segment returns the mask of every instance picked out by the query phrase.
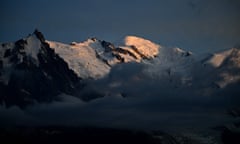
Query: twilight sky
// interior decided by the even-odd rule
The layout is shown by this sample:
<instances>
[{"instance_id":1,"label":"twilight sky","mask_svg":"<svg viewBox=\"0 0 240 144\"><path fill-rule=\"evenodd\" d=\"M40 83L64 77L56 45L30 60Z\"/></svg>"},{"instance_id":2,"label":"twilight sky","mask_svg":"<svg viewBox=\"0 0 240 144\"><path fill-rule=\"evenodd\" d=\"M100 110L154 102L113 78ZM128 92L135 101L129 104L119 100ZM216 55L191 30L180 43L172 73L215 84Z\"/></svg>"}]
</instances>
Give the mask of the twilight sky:
<instances>
[{"instance_id":1,"label":"twilight sky","mask_svg":"<svg viewBox=\"0 0 240 144\"><path fill-rule=\"evenodd\" d=\"M64 42L78 41L82 41L90 37L95 37L113 42L120 40L127 35L133 35L140 36L166 46L175 46L195 52L202 53L229 48L240 44L240 0L170 0L166 1L160 0L70 0L66 1L60 0L24 0L20 1L16 0L2 0L0 6L0 16L1 20L0 27L0 42L4 42L15 41L31 33L37 28L44 33L46 39Z\"/></svg>"}]
</instances>

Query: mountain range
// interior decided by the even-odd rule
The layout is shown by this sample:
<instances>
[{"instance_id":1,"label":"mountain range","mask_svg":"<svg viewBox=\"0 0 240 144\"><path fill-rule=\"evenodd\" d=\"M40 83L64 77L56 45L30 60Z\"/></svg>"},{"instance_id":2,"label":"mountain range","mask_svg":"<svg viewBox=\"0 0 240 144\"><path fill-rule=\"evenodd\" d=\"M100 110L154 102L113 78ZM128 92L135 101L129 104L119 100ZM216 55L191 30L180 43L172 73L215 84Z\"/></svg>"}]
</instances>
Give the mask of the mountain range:
<instances>
[{"instance_id":1,"label":"mountain range","mask_svg":"<svg viewBox=\"0 0 240 144\"><path fill-rule=\"evenodd\" d=\"M23 108L30 104L38 102L49 102L59 99L58 95L63 93L69 95L75 96L85 101L89 101L101 97L108 95L100 89L97 93L84 91L88 81L100 81L104 79L109 79L102 85L110 85L104 89L109 89L118 87L118 82L113 80L112 75L121 76L131 71L131 67L124 71L125 65L140 65L145 68L131 75L125 76L126 84L128 79L132 79L131 84L140 82L145 77L151 77L157 81L163 83L167 90L174 90L188 92L195 95L219 95L223 94L235 95L239 95L240 77L240 48L232 48L212 54L200 56L188 51L178 48L171 48L165 47L140 37L132 36L127 36L121 41L116 44L95 38L91 38L81 42L72 42L69 44L46 40L41 32L35 30L32 34L15 42L7 43L1 43L0 48L0 103L8 107L15 105ZM109 90L111 95L130 96L128 93L123 91L119 92ZM119 73L111 74L119 70Z\"/></svg>"},{"instance_id":2,"label":"mountain range","mask_svg":"<svg viewBox=\"0 0 240 144\"><path fill-rule=\"evenodd\" d=\"M134 141L145 143L199 143L203 144L216 143L239 143L240 67L240 48L235 47L208 54L198 54L176 47L166 47L143 38L135 36L126 36L123 40L113 43L95 38L90 38L82 42L72 42L68 44L47 40L40 31L36 30L33 33L15 42L0 43L0 128L2 128L0 135L6 142L11 142L11 139L35 143L35 139L40 142L51 139L56 141L85 140L91 143L91 139L98 138L103 141L111 143L119 138L126 142ZM133 132L104 128L137 129L154 132L149 134L145 133L144 135ZM16 125L15 129L8 131ZM92 128L96 126L101 128Z\"/></svg>"}]
</instances>

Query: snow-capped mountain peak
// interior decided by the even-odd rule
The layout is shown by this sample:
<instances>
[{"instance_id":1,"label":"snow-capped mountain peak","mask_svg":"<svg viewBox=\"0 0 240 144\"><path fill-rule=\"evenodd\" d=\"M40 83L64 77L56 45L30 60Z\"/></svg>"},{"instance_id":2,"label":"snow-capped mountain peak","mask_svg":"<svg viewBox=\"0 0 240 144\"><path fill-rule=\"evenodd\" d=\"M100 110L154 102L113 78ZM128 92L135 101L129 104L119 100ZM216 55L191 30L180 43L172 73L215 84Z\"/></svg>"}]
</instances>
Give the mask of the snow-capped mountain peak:
<instances>
[{"instance_id":1,"label":"snow-capped mountain peak","mask_svg":"<svg viewBox=\"0 0 240 144\"><path fill-rule=\"evenodd\" d=\"M214 69L216 74L218 77L218 78L215 82L215 83L218 87L223 88L229 85L237 82L240 81L240 49L238 48L233 48L213 54L210 58L208 58L204 64L205 65L211 66L213 70Z\"/></svg>"},{"instance_id":2,"label":"snow-capped mountain peak","mask_svg":"<svg viewBox=\"0 0 240 144\"><path fill-rule=\"evenodd\" d=\"M52 48L67 62L69 66L79 77L84 78L92 78L96 79L101 78L108 74L110 71L111 67L119 63L137 62L141 62L142 59L150 59L155 57L158 53L160 46L142 38L131 36L126 36L124 45L116 46L109 42L103 40L99 40L95 38L87 39L86 41L78 43L79 42L73 42L69 44L65 44L57 42L50 41L46 41L50 46Z\"/></svg>"},{"instance_id":3,"label":"snow-capped mountain peak","mask_svg":"<svg viewBox=\"0 0 240 144\"><path fill-rule=\"evenodd\" d=\"M16 55L16 59L17 58L21 61L18 61L19 63L23 61L23 57L25 56L33 58L37 63L37 54L38 54L41 47L41 42L37 37L36 35L37 31L34 32L34 33L25 38L18 40L15 44L11 43L5 44L1 44L1 50L0 57L5 59L5 62L9 59L9 56ZM4 66L6 64L4 63L3 63Z\"/></svg>"},{"instance_id":4,"label":"snow-capped mountain peak","mask_svg":"<svg viewBox=\"0 0 240 144\"><path fill-rule=\"evenodd\" d=\"M97 57L97 54L99 54L103 53L103 49L98 41L94 41L90 39L86 41L81 43L77 43L65 44L57 42L49 41L47 41L51 48L53 48L56 52L58 54L68 63L69 68L73 70L79 77L84 78L97 78L102 77L107 74L110 70L110 66L102 60Z\"/></svg>"},{"instance_id":5,"label":"snow-capped mountain peak","mask_svg":"<svg viewBox=\"0 0 240 144\"><path fill-rule=\"evenodd\" d=\"M37 58L37 54L38 54L41 47L41 42L37 37L35 34L33 35L32 35L26 38L26 40L25 40L27 44L25 48L26 55L30 56L34 58L35 60L39 59Z\"/></svg>"},{"instance_id":6,"label":"snow-capped mountain peak","mask_svg":"<svg viewBox=\"0 0 240 144\"><path fill-rule=\"evenodd\" d=\"M25 38L21 39L16 42L12 43L5 43L1 44L0 51L0 93L1 91L0 100L0 104L3 98L6 105L10 105L15 104L20 106L24 106L28 103L32 103L34 101L45 101L53 99L55 95L61 92L72 93L80 78L76 76L72 70L69 69L67 63L60 57L50 48L48 43L46 43L42 33L36 30L34 33Z\"/></svg>"},{"instance_id":7,"label":"snow-capped mountain peak","mask_svg":"<svg viewBox=\"0 0 240 144\"><path fill-rule=\"evenodd\" d=\"M217 53L213 54L209 59L210 60L206 61L206 65L207 64L213 65L212 66L217 68L217 67L221 66L226 59L230 56L231 56L231 55L235 50L235 48L233 48Z\"/></svg>"},{"instance_id":8,"label":"snow-capped mountain peak","mask_svg":"<svg viewBox=\"0 0 240 144\"><path fill-rule=\"evenodd\" d=\"M124 44L127 46L134 46L139 53L140 54L147 58L154 58L157 54L158 56L159 50L160 47L161 49L161 46L154 43L150 41L139 37L133 36L126 36L124 40Z\"/></svg>"},{"instance_id":9,"label":"snow-capped mountain peak","mask_svg":"<svg viewBox=\"0 0 240 144\"><path fill-rule=\"evenodd\" d=\"M37 30L32 34L31 34L27 37L19 40L14 43L2 43L0 46L1 51L0 52L1 66L3 69L2 75L0 77L0 81L2 81L6 84L7 84L12 71L17 65L24 64L32 64L37 66L39 65L38 56L39 51L40 53L42 43L40 37L42 37L40 32L37 31Z\"/></svg>"}]
</instances>

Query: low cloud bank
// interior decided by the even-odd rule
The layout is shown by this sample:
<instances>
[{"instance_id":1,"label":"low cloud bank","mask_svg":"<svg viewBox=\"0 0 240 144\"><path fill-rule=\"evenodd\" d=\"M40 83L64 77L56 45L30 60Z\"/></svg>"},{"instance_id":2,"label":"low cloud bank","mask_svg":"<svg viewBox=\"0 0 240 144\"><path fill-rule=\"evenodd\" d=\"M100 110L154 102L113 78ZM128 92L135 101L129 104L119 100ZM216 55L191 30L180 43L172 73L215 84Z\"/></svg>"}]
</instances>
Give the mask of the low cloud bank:
<instances>
[{"instance_id":1,"label":"low cloud bank","mask_svg":"<svg viewBox=\"0 0 240 144\"><path fill-rule=\"evenodd\" d=\"M181 84L181 75L168 76L166 70L166 76L154 77L145 71L152 68L143 64L129 63L114 67L108 76L99 80L91 80L85 81L86 86L80 91L77 98L75 97L63 94L59 96L61 100L49 103L35 104L27 107L26 109L22 110L17 107L11 107L7 109L1 106L0 111L1 126L27 125L55 125L78 126L93 126L104 127L131 128L153 130L159 129L169 131L197 130L208 129L216 126L223 125L232 121L231 117L226 114L229 108L235 107L234 103L235 97L233 97L234 93L229 92L231 89L227 90L220 90L211 95L206 95L202 92L208 93L213 90L202 88L198 89L195 87ZM85 103L79 97L83 97L86 95L100 97Z\"/></svg>"}]
</instances>

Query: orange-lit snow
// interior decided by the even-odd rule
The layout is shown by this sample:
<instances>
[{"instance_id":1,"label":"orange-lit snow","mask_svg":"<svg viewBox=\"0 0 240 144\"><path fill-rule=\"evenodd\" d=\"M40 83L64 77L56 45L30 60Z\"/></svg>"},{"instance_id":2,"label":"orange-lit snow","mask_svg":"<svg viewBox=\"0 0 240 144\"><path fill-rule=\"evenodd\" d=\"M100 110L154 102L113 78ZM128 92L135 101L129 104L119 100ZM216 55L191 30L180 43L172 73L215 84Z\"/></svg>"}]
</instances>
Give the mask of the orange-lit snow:
<instances>
[{"instance_id":1,"label":"orange-lit snow","mask_svg":"<svg viewBox=\"0 0 240 144\"><path fill-rule=\"evenodd\" d=\"M133 36L127 36L124 41L126 46L135 46L140 53L144 55L148 58L152 58L158 54L159 52L160 45L158 45L150 41L139 37Z\"/></svg>"}]
</instances>

